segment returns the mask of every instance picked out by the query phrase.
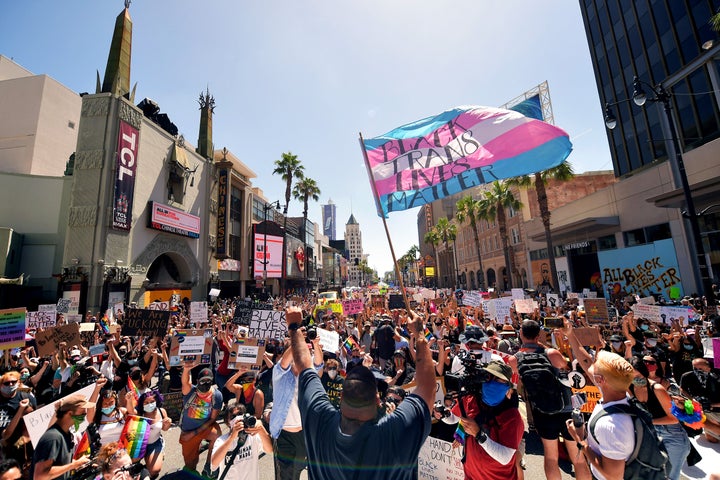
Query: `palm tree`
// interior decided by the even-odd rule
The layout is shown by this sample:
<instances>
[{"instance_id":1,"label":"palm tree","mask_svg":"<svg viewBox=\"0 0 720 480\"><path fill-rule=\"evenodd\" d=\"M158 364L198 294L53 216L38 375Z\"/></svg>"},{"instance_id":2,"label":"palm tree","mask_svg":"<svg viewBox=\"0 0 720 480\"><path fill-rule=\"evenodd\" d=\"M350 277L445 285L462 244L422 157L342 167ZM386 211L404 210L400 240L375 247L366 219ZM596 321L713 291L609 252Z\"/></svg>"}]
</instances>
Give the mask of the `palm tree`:
<instances>
[{"instance_id":1,"label":"palm tree","mask_svg":"<svg viewBox=\"0 0 720 480\"><path fill-rule=\"evenodd\" d=\"M510 250L508 243L506 208L511 208L518 211L522 206L521 202L515 198L507 183L502 183L496 180L492 184L490 190L484 191L480 209L482 213L481 217L493 220L497 220L499 229L500 236L504 252L505 263L507 269L508 289L512 289L512 276L516 269L514 261L514 254Z\"/></svg>"},{"instance_id":2,"label":"palm tree","mask_svg":"<svg viewBox=\"0 0 720 480\"><path fill-rule=\"evenodd\" d=\"M308 212L308 203L310 199L317 201L319 200L319 196L321 192L315 180L308 177L302 177L295 185L292 192L293 196L295 199L303 202L303 229L307 220Z\"/></svg>"},{"instance_id":3,"label":"palm tree","mask_svg":"<svg viewBox=\"0 0 720 480\"><path fill-rule=\"evenodd\" d=\"M291 197L292 186L294 178L301 179L304 177L304 167L295 155L290 152L282 154L281 159L274 162L275 168L272 173L280 176L286 182L285 199L285 204L283 212L287 219L288 208Z\"/></svg>"},{"instance_id":4,"label":"palm tree","mask_svg":"<svg viewBox=\"0 0 720 480\"><path fill-rule=\"evenodd\" d=\"M551 180L564 181L568 181L574 177L574 172L572 166L567 160L556 167L536 173L531 176L527 175L511 179L508 183L511 185L515 185L527 187L534 186L536 193L541 215L541 219L544 226L546 245L551 272L551 279L552 287L556 293L559 291L556 263L550 227L550 223L551 213L549 209L546 188L547 183Z\"/></svg>"},{"instance_id":5,"label":"palm tree","mask_svg":"<svg viewBox=\"0 0 720 480\"><path fill-rule=\"evenodd\" d=\"M454 241L457 236L457 225L449 221L446 217L442 217L438 221L435 226L433 226L429 232L427 232L424 239L426 243L430 243L435 246L441 243L445 246L445 251L449 253L449 242ZM454 278L453 283L455 289L457 286L456 272L452 272L452 277Z\"/></svg>"},{"instance_id":6,"label":"palm tree","mask_svg":"<svg viewBox=\"0 0 720 480\"><path fill-rule=\"evenodd\" d=\"M464 197L456 203L457 210L456 215L457 221L461 223L467 220L469 223L473 231L479 265L478 277L477 279L479 288L482 289L484 282L484 277L480 247L477 222L480 218L481 210L481 205L480 201L474 199L469 195Z\"/></svg>"}]
</instances>

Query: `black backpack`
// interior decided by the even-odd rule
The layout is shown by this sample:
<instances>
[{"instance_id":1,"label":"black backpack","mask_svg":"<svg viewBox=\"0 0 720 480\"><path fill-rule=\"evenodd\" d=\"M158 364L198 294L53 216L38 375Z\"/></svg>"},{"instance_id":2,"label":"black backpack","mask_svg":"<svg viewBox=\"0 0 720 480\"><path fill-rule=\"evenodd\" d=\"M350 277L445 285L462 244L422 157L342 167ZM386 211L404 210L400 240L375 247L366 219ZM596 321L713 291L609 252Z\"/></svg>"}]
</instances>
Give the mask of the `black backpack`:
<instances>
[{"instance_id":1,"label":"black backpack","mask_svg":"<svg viewBox=\"0 0 720 480\"><path fill-rule=\"evenodd\" d=\"M571 389L560 381L561 371L552 364L543 347L539 347L535 352L520 352L516 354L518 372L529 400L533 409L545 414L554 414L571 411Z\"/></svg>"},{"instance_id":2,"label":"black backpack","mask_svg":"<svg viewBox=\"0 0 720 480\"><path fill-rule=\"evenodd\" d=\"M635 398L631 398L628 405L622 404L610 405L593 417L588 426L590 433L597 442L594 432L597 421L604 416L620 413L630 415L633 420L635 435L635 445L631 456L627 459L623 479L664 480L668 477L665 470L669 468L667 451L662 441L658 436L652 423L652 417Z\"/></svg>"}]
</instances>

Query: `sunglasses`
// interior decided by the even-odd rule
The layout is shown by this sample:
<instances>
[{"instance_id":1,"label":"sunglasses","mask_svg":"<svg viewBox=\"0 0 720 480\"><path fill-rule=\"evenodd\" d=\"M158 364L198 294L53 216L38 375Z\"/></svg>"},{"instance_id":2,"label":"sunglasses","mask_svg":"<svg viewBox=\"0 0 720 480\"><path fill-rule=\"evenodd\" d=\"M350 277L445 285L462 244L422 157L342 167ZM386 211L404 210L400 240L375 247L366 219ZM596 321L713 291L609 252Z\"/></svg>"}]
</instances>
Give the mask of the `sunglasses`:
<instances>
[{"instance_id":1,"label":"sunglasses","mask_svg":"<svg viewBox=\"0 0 720 480\"><path fill-rule=\"evenodd\" d=\"M6 386L12 386L17 384L17 380L13 380L15 381L9 381L3 382L3 385Z\"/></svg>"}]
</instances>

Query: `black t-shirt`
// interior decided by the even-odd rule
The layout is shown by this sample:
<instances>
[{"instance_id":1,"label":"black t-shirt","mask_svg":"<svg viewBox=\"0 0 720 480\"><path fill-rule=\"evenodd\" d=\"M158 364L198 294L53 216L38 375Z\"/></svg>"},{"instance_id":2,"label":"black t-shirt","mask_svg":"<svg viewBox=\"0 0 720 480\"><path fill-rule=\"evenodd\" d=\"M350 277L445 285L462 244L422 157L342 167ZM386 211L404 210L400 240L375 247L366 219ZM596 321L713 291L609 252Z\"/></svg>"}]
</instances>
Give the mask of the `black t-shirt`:
<instances>
[{"instance_id":1,"label":"black t-shirt","mask_svg":"<svg viewBox=\"0 0 720 480\"><path fill-rule=\"evenodd\" d=\"M34 478L35 467L37 463L52 459L53 461L52 466L71 464L72 458L72 452L74 447L72 434L64 432L55 424L43 434L38 443L33 456L33 462L30 475L30 478ZM66 480L70 478L71 473L70 471L56 478L56 480Z\"/></svg>"},{"instance_id":2,"label":"black t-shirt","mask_svg":"<svg viewBox=\"0 0 720 480\"><path fill-rule=\"evenodd\" d=\"M716 403L720 402L720 380L717 373L712 371L708 373L704 372L689 371L682 376L681 381L681 388L693 397L705 397L712 403Z\"/></svg>"},{"instance_id":3,"label":"black t-shirt","mask_svg":"<svg viewBox=\"0 0 720 480\"><path fill-rule=\"evenodd\" d=\"M390 359L395 351L395 342L394 338L395 332L392 326L388 325L383 325L374 332L374 336L378 350L379 357L385 359Z\"/></svg>"},{"instance_id":4,"label":"black t-shirt","mask_svg":"<svg viewBox=\"0 0 720 480\"><path fill-rule=\"evenodd\" d=\"M4 430L9 425L19 408L20 401L28 398L33 409L37 409L37 403L35 397L29 392L16 391L15 396L8 398L1 394L0 395L0 431Z\"/></svg>"}]
</instances>

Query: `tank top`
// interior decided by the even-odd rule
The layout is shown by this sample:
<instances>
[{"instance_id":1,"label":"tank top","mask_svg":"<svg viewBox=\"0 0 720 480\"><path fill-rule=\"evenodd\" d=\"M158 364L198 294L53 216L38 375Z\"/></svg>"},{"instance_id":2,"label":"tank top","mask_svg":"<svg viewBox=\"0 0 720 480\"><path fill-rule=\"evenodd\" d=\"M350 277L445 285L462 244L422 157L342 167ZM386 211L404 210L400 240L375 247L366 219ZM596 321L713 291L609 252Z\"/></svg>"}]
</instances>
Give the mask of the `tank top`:
<instances>
[{"instance_id":1,"label":"tank top","mask_svg":"<svg viewBox=\"0 0 720 480\"><path fill-rule=\"evenodd\" d=\"M150 432L148 440L148 444L153 444L161 437L163 424L163 416L161 411L160 414L160 419L154 419L151 424L150 428Z\"/></svg>"},{"instance_id":2,"label":"tank top","mask_svg":"<svg viewBox=\"0 0 720 480\"><path fill-rule=\"evenodd\" d=\"M101 416L98 432L100 436L102 445L119 440L124 426L124 422L120 414L116 411L112 416L108 416L103 413Z\"/></svg>"},{"instance_id":3,"label":"tank top","mask_svg":"<svg viewBox=\"0 0 720 480\"><path fill-rule=\"evenodd\" d=\"M647 389L648 393L648 397L646 402L641 402L652 416L652 419L656 419L665 417L666 413L655 393L655 387L656 383L648 380L648 385ZM630 389L634 396L636 396L634 390L634 385L631 384Z\"/></svg>"}]
</instances>

